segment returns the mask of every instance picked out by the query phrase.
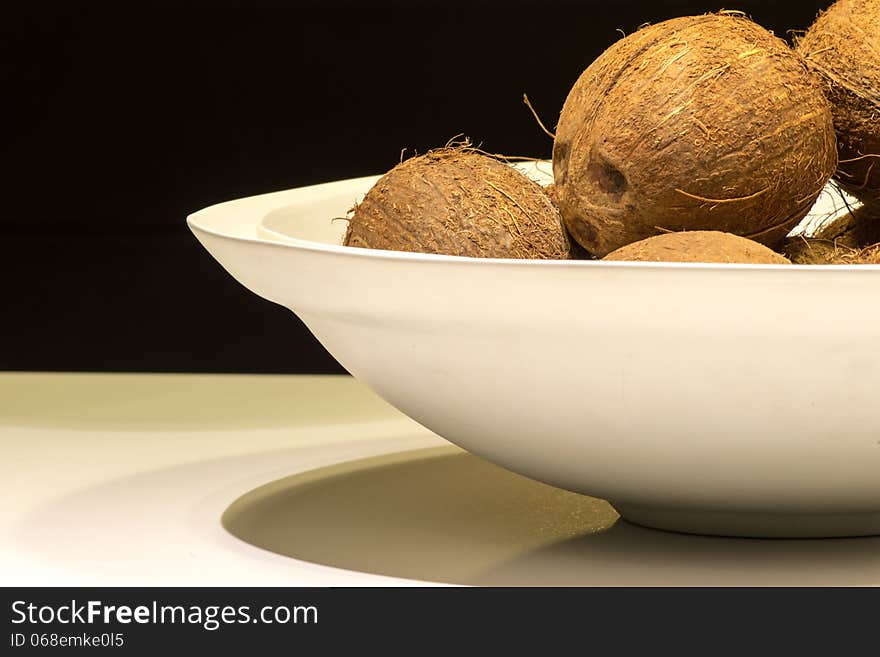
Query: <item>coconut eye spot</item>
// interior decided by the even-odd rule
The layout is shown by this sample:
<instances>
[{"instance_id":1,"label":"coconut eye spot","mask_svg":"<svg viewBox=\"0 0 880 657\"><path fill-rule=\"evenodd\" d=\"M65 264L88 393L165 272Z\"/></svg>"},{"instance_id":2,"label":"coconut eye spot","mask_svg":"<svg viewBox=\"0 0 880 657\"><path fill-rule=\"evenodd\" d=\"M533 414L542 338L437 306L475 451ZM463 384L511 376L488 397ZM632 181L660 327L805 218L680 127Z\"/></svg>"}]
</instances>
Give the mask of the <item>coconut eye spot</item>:
<instances>
[{"instance_id":1,"label":"coconut eye spot","mask_svg":"<svg viewBox=\"0 0 880 657\"><path fill-rule=\"evenodd\" d=\"M601 191L617 200L621 197L628 187L626 179L622 172L612 164L602 159L598 159L590 162L587 168L586 174L590 181Z\"/></svg>"}]
</instances>

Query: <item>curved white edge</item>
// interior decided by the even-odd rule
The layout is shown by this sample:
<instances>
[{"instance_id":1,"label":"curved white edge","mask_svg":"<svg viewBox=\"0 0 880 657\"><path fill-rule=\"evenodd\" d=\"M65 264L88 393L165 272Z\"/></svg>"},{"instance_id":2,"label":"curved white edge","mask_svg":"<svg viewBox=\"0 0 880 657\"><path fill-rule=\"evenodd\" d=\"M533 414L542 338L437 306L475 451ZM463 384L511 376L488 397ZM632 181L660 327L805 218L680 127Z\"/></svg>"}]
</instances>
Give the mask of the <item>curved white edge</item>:
<instances>
[{"instance_id":1,"label":"curved white edge","mask_svg":"<svg viewBox=\"0 0 880 657\"><path fill-rule=\"evenodd\" d=\"M200 233L221 239L258 244L266 248L327 254L339 257L391 261L411 262L416 261L457 264L479 267L504 265L514 267L674 270L757 271L880 271L880 265L793 265L781 264L708 263L644 262L589 260L542 260L503 258L481 258L361 248L311 241L289 236L280 241L259 236L259 226L267 214L295 202L305 193L315 199L337 196L341 190L353 187L368 190L380 176L374 175L325 183L231 200L209 206L189 215L186 221L191 231L198 237ZM351 196L353 203L357 194Z\"/></svg>"},{"instance_id":2,"label":"curved white edge","mask_svg":"<svg viewBox=\"0 0 880 657\"><path fill-rule=\"evenodd\" d=\"M502 265L520 267L538 267L620 269L685 269L731 271L751 270L756 271L778 270L783 271L810 271L823 270L846 271L880 271L880 265L799 265L777 264L643 262L590 260L536 260L468 257L404 252L333 245L288 238L288 242L278 242L265 239L226 234L198 223L192 214L187 220L188 226L197 235L201 233L225 240L260 244L267 248L296 252L304 251L338 256L378 260L405 261L419 261L477 266Z\"/></svg>"}]
</instances>

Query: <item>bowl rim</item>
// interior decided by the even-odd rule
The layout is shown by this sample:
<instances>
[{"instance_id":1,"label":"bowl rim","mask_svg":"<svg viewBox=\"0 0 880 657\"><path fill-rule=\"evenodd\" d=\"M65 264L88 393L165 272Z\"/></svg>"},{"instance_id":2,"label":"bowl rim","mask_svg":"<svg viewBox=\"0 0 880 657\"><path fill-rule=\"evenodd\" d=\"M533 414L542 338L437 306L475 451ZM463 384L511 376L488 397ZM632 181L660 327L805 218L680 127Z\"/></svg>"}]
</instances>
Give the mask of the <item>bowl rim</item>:
<instances>
[{"instance_id":1,"label":"bowl rim","mask_svg":"<svg viewBox=\"0 0 880 657\"><path fill-rule=\"evenodd\" d=\"M305 190L324 191L341 184L357 183L364 184L379 178L381 174L336 180L231 199L212 204L189 214L185 220L192 233L202 232L217 238L253 244L268 248L274 248L369 261L406 262L426 262L441 265L466 265L476 267L536 267L556 269L644 270L759 271L795 271L880 272L880 264L816 264L812 265L740 263L705 263L555 259L486 258L400 251L340 245L286 236L282 239L270 239L256 235L256 228L268 215L290 204L269 204L291 193ZM254 236L234 234L206 225L202 222L215 214L249 204L259 205L259 210L253 207L241 212L241 224L254 226Z\"/></svg>"},{"instance_id":2,"label":"bowl rim","mask_svg":"<svg viewBox=\"0 0 880 657\"><path fill-rule=\"evenodd\" d=\"M809 265L745 263L708 263L587 260L491 258L397 251L330 244L290 237L283 242L257 237L234 235L206 226L199 221L201 214L218 206L211 206L187 216L187 224L194 233L200 232L219 238L296 252L304 252L374 261L401 262L425 262L443 265L466 265L476 267L524 267L539 268L631 270L635 269L660 270L746 271L837 271L880 272L880 264L815 264Z\"/></svg>"}]
</instances>

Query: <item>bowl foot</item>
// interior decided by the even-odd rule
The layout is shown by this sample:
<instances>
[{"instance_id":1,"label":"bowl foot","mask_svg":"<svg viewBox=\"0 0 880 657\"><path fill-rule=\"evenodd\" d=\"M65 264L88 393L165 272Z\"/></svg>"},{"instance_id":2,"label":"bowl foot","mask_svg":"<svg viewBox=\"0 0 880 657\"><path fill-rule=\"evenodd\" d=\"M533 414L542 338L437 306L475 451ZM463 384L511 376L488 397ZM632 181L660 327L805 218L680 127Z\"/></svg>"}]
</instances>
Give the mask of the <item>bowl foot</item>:
<instances>
[{"instance_id":1,"label":"bowl foot","mask_svg":"<svg viewBox=\"0 0 880 657\"><path fill-rule=\"evenodd\" d=\"M880 535L880 511L852 513L802 514L747 512L677 509L665 509L625 504L612 504L625 520L635 524L651 528L684 533L722 536L764 538L804 538L849 537Z\"/></svg>"}]
</instances>

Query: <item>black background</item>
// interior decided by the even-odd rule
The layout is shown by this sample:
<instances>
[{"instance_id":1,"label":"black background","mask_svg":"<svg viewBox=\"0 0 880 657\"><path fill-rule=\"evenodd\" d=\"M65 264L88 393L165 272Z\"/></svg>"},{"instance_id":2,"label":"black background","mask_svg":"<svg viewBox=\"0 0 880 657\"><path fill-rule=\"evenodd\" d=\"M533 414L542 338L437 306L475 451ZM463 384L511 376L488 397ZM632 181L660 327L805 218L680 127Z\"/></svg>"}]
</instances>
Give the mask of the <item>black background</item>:
<instances>
[{"instance_id":1,"label":"black background","mask_svg":"<svg viewBox=\"0 0 880 657\"><path fill-rule=\"evenodd\" d=\"M186 214L222 200L342 178L380 173L395 165L403 147L425 151L462 132L493 152L548 157L551 146L520 101L526 91L542 117L552 126L573 81L603 49L642 23L725 8L742 10L779 35L807 27L827 1L655 2L536 1L346 2L160 4L31 3L29 9L5 10L0 21L3 75L5 191L0 213L0 272L3 282L3 337L0 370L269 372L343 372L291 312L256 297L230 278L196 241L185 226Z\"/></svg>"}]
</instances>

